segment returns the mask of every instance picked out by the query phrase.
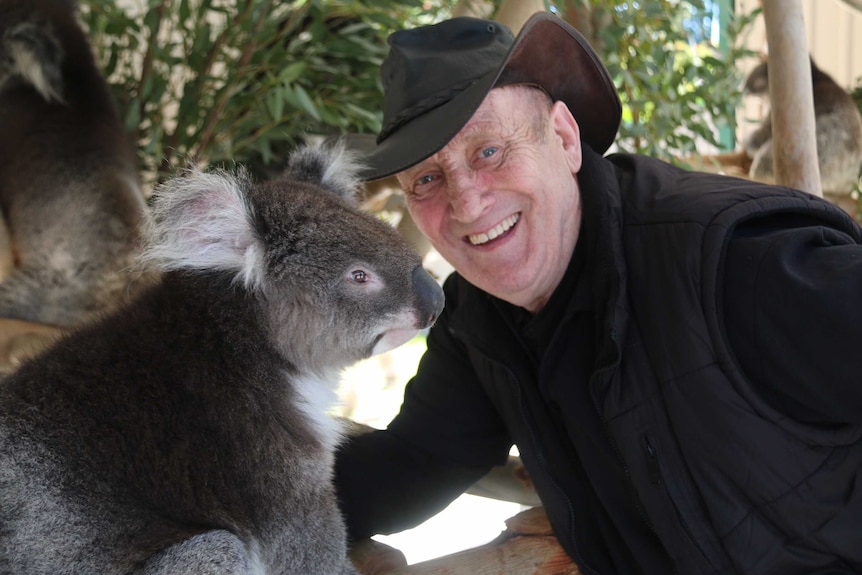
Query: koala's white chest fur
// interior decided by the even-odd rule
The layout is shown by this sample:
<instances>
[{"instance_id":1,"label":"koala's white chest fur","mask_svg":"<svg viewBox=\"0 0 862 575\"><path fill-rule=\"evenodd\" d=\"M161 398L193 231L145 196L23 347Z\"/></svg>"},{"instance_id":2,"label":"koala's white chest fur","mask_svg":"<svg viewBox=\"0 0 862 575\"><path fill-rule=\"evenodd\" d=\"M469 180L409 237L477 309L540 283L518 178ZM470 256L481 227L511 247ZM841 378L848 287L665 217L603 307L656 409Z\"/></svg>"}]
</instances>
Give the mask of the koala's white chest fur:
<instances>
[{"instance_id":1,"label":"koala's white chest fur","mask_svg":"<svg viewBox=\"0 0 862 575\"><path fill-rule=\"evenodd\" d=\"M326 374L301 374L292 378L297 395L297 406L307 418L310 426L317 433L320 440L327 450L334 450L341 437L343 427L339 420L331 415L330 411L338 402L337 388L339 373L333 372Z\"/></svg>"}]
</instances>

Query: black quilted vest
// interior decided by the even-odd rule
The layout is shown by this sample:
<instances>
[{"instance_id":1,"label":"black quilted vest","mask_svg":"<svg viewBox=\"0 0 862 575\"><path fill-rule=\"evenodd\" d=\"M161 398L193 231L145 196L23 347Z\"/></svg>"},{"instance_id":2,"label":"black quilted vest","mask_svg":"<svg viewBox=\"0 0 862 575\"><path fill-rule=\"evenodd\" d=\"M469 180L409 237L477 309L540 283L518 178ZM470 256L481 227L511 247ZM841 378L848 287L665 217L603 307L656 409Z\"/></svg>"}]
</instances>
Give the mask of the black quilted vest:
<instances>
[{"instance_id":1,"label":"black quilted vest","mask_svg":"<svg viewBox=\"0 0 862 575\"><path fill-rule=\"evenodd\" d=\"M862 560L862 430L857 426L819 428L792 421L759 398L737 367L723 335L720 296L722 260L730 233L741 222L781 211L801 213L860 240L860 230L845 213L827 203L795 191L755 185L745 181L687 172L641 156L615 156L612 160L621 171L619 203L611 198L610 217L619 223L620 236L610 238L621 289L610 313L620 310L628 322L609 321L628 348L642 345L645 352L635 364L624 360L596 389L609 429L627 462L639 495L656 530L683 573L773 573L860 572ZM608 393L611 386L632 391ZM829 382L815 382L827 391ZM624 399L636 395L634 405Z\"/></svg>"},{"instance_id":2,"label":"black quilted vest","mask_svg":"<svg viewBox=\"0 0 862 575\"><path fill-rule=\"evenodd\" d=\"M748 220L781 212L799 214L862 240L859 227L842 211L828 203L794 190L759 185L745 180L688 172L646 157L618 154L604 160L586 148L580 180L585 218L598 218L596 293L605 295L595 371L588 384L592 401L639 500L637 514L657 534L680 574L797 574L862 572L862 430L858 427L816 427L791 420L759 398L734 361L722 331L720 290L723 253L734 227ZM453 321L453 333L467 345L473 366L519 448L561 543L574 558L579 557L578 522L577 470L566 462L567 448L543 411L542 400L533 388L517 383L526 379L496 328L484 294L463 282L455 305L464 317ZM561 364L547 369L550 379L539 386L571 385ZM666 571L642 561L638 566L646 574Z\"/></svg>"}]
</instances>

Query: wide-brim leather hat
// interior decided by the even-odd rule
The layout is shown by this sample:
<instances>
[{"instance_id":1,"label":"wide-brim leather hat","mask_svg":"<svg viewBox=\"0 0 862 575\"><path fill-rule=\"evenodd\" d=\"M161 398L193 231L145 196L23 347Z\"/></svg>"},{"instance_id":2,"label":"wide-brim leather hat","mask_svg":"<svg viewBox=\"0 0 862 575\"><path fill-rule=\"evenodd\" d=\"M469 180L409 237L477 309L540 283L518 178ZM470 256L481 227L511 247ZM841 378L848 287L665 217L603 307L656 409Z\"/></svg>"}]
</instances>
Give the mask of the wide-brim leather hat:
<instances>
[{"instance_id":1,"label":"wide-brim leather hat","mask_svg":"<svg viewBox=\"0 0 862 575\"><path fill-rule=\"evenodd\" d=\"M376 145L363 159L365 181L377 180L410 168L443 148L465 125L493 87L514 84L531 84L543 88L552 99L565 102L580 126L581 139L601 155L613 144L621 119L621 103L609 73L585 38L561 18L550 13L540 11L525 23L516 38L506 26L493 21L467 17L454 18L437 24L394 32L389 38L390 51L381 68L384 97L383 121Z\"/></svg>"}]
</instances>

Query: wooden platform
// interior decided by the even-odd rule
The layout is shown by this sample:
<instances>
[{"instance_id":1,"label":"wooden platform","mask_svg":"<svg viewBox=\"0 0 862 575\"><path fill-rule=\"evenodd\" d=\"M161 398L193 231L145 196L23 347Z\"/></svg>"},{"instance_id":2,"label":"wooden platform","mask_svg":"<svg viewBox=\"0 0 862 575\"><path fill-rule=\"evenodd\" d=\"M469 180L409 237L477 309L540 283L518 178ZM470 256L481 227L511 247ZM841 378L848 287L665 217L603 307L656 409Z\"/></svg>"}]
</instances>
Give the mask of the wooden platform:
<instances>
[{"instance_id":1,"label":"wooden platform","mask_svg":"<svg viewBox=\"0 0 862 575\"><path fill-rule=\"evenodd\" d=\"M485 545L428 561L407 565L403 555L398 550L378 542L371 540L356 545L350 554L358 570L364 575L581 575L579 570L562 548L553 533L543 507L533 507L506 521L507 529L494 540Z\"/></svg>"}]
</instances>

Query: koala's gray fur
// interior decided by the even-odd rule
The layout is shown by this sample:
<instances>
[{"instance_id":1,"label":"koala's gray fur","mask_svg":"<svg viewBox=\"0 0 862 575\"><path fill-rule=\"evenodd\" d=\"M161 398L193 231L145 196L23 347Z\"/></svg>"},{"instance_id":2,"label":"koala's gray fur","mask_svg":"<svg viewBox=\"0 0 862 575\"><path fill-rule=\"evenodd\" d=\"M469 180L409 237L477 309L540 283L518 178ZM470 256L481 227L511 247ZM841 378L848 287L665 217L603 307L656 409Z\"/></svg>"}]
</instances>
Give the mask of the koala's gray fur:
<instances>
[{"instance_id":1,"label":"koala's gray fur","mask_svg":"<svg viewBox=\"0 0 862 575\"><path fill-rule=\"evenodd\" d=\"M282 178L258 185L241 176L196 171L167 183L156 192L146 262L163 270L160 282L122 309L69 335L0 382L0 574L342 574L355 573L345 555L345 536L330 478L339 428L324 412L333 399L340 368L400 344L433 323L443 307L442 289L422 267L420 258L389 224L355 207L353 175L339 148L299 152Z\"/></svg>"},{"instance_id":2,"label":"koala's gray fur","mask_svg":"<svg viewBox=\"0 0 862 575\"><path fill-rule=\"evenodd\" d=\"M11 247L12 273L0 283L0 316L68 327L77 325L120 302L138 282L130 286L129 268L139 247L139 227L147 211L140 185L133 145L128 141L106 83L98 69L87 40L75 17L73 0L0 0L0 198L0 207Z\"/></svg>"},{"instance_id":3,"label":"koala's gray fur","mask_svg":"<svg viewBox=\"0 0 862 575\"><path fill-rule=\"evenodd\" d=\"M811 69L815 123L815 132L822 191L848 194L858 178L862 161L862 118L851 96L827 74L820 69L811 58ZM744 144L747 155L753 160L748 174L753 178L765 181L774 181L774 171L772 145L772 127L771 116L767 116L761 125L746 140ZM764 61L752 70L746 81L745 92L768 100L768 63Z\"/></svg>"}]
</instances>

